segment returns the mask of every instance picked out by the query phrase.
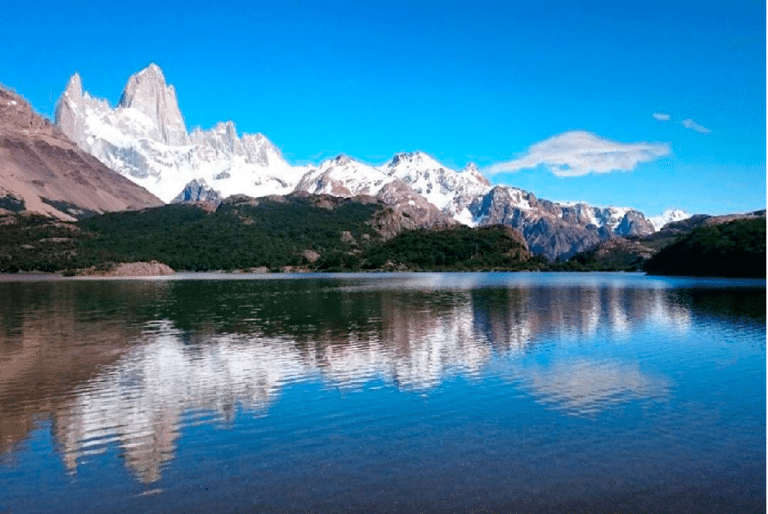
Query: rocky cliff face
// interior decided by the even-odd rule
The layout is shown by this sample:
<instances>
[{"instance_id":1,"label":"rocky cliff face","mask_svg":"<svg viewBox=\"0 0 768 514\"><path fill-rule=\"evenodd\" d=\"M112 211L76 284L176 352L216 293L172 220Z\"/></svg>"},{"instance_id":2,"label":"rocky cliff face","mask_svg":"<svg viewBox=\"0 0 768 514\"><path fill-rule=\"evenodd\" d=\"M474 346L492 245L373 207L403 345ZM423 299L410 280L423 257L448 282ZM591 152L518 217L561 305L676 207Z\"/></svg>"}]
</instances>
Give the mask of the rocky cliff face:
<instances>
[{"instance_id":1,"label":"rocky cliff face","mask_svg":"<svg viewBox=\"0 0 768 514\"><path fill-rule=\"evenodd\" d=\"M147 191L109 169L91 155L81 150L57 127L33 111L30 105L21 97L4 89L0 89L0 209L34 212L66 220L72 220L87 214L141 208L163 204L160 200ZM76 125L78 119L70 119L71 123Z\"/></svg>"},{"instance_id":2,"label":"rocky cliff face","mask_svg":"<svg viewBox=\"0 0 768 514\"><path fill-rule=\"evenodd\" d=\"M87 104L92 104L92 108L98 108L99 101L84 95L82 88L82 82L79 74L75 73L69 80L62 96L57 104L55 116L57 127L76 144L82 148L81 142L85 141L87 137L86 130L86 122L82 114L89 105ZM101 101L104 105L106 108L106 101ZM82 149L88 151L87 147Z\"/></svg>"},{"instance_id":3,"label":"rocky cliff face","mask_svg":"<svg viewBox=\"0 0 768 514\"><path fill-rule=\"evenodd\" d=\"M373 222L373 226L386 238L393 237L404 230L422 228L442 228L458 224L453 218L439 209L413 190L409 185L397 178L383 187L375 197L390 207L380 213Z\"/></svg>"},{"instance_id":4,"label":"rocky cliff face","mask_svg":"<svg viewBox=\"0 0 768 514\"><path fill-rule=\"evenodd\" d=\"M621 221L614 230L615 233L622 236L643 236L653 233L655 229L652 223L643 214L638 211L631 210L626 212Z\"/></svg>"},{"instance_id":5,"label":"rocky cliff face","mask_svg":"<svg viewBox=\"0 0 768 514\"><path fill-rule=\"evenodd\" d=\"M196 180L196 179L187 184L184 189L171 203L196 202L201 202L218 204L223 200L218 192L208 186L204 179Z\"/></svg>"},{"instance_id":6,"label":"rocky cliff face","mask_svg":"<svg viewBox=\"0 0 768 514\"><path fill-rule=\"evenodd\" d=\"M567 258L574 254L592 247L602 241L615 236L636 235L646 235L653 232L653 227L641 212L629 209L592 207L585 204L565 205L538 199L532 193L505 186L496 186L484 195L478 197L469 205L469 210L480 226L503 224L520 230L534 254L543 255L549 259Z\"/></svg>"},{"instance_id":7,"label":"rocky cliff face","mask_svg":"<svg viewBox=\"0 0 768 514\"><path fill-rule=\"evenodd\" d=\"M119 108L133 108L147 116L151 122L152 126L158 129L158 139L164 143L173 146L186 145L189 139L187 135L185 124L179 109L174 86L165 84L165 78L160 68L156 64L152 64L144 70L134 75L129 79L118 104Z\"/></svg>"}]
</instances>

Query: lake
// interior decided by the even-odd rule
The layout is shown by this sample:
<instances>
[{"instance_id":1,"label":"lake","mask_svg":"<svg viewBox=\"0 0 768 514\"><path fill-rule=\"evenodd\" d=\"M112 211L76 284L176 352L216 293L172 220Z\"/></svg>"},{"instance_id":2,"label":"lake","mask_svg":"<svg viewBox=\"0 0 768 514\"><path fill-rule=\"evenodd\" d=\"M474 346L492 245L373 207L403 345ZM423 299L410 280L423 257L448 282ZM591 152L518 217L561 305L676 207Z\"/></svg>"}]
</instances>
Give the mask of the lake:
<instances>
[{"instance_id":1,"label":"lake","mask_svg":"<svg viewBox=\"0 0 768 514\"><path fill-rule=\"evenodd\" d=\"M33 275L0 277L0 512L766 512L766 281L669 278L617 273L426 273L410 274L270 275L194 274L151 279L107 280L62 279Z\"/></svg>"}]
</instances>

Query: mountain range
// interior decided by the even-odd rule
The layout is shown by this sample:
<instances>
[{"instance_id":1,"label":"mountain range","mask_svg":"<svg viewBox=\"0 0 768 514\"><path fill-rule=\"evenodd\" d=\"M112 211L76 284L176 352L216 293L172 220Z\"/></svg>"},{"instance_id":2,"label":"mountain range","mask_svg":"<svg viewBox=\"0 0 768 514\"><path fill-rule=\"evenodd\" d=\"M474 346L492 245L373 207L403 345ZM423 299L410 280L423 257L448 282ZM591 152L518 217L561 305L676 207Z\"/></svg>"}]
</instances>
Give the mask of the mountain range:
<instances>
[{"instance_id":1,"label":"mountain range","mask_svg":"<svg viewBox=\"0 0 768 514\"><path fill-rule=\"evenodd\" d=\"M118 173L146 189L165 202L196 201L218 202L236 193L256 197L294 193L325 194L339 197L372 196L403 212L418 211L419 226L460 224L475 226L502 224L520 230L532 252L551 259L566 258L611 237L652 234L663 223L687 217L682 211L671 211L657 219L649 219L641 212L630 208L590 206L584 203L566 204L537 198L533 193L505 185L494 185L472 164L459 171L450 169L423 152L399 153L383 165L375 166L341 155L314 166L293 166L286 162L277 147L262 134L239 134L232 121L222 122L207 131L197 128L188 133L172 84L168 86L161 68L153 64L129 78L117 105L113 107L105 100L93 97L83 89L81 77L76 73L70 79L57 104L55 125L78 146Z\"/></svg>"},{"instance_id":2,"label":"mountain range","mask_svg":"<svg viewBox=\"0 0 768 514\"><path fill-rule=\"evenodd\" d=\"M232 121L218 123L208 131L197 128L188 133L173 86L167 84L162 70L154 64L130 77L115 108L84 90L78 73L73 74L57 104L54 124L35 113L21 96L0 88L0 210L39 212L65 221L110 211L138 209L174 202L205 202L217 205L234 194L255 197L295 194L375 199L388 206L398 221L393 225L390 236L403 229L444 227L458 224L477 227L501 224L519 230L531 251L548 259L564 259L614 237L650 235L665 224L690 217L683 211L671 210L653 219L634 209L618 207L596 207L581 203L560 203L538 198L533 193L509 186L492 184L472 163L462 170L453 170L423 152L398 153L383 165L370 165L343 154L315 165L292 166L263 134L239 134Z\"/></svg>"}]
</instances>

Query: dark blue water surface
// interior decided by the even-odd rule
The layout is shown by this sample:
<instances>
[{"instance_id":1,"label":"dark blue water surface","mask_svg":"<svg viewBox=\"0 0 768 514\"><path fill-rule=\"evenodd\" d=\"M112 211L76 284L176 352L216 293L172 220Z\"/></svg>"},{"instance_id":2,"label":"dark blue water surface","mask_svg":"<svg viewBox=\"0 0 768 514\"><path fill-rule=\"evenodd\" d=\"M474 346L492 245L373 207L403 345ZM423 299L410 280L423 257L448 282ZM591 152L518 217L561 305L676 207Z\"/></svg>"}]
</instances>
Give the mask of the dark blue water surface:
<instances>
[{"instance_id":1,"label":"dark blue water surface","mask_svg":"<svg viewBox=\"0 0 768 514\"><path fill-rule=\"evenodd\" d=\"M149 280L80 280L33 276L0 279L0 512L765 512L766 506L766 366L765 281L676 279L627 274L470 273L466 274L252 275L199 274Z\"/></svg>"}]
</instances>

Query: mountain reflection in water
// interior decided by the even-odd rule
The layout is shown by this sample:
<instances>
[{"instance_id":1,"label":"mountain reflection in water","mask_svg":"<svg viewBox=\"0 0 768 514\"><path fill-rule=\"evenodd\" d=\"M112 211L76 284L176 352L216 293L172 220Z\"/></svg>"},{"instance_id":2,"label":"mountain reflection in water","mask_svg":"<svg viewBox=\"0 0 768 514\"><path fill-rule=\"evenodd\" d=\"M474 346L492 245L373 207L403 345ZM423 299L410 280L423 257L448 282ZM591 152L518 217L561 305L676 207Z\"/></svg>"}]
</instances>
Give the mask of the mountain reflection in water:
<instances>
[{"instance_id":1,"label":"mountain reflection in water","mask_svg":"<svg viewBox=\"0 0 768 514\"><path fill-rule=\"evenodd\" d=\"M50 417L57 446L68 471L75 474L79 462L118 443L125 462L142 483L159 481L164 464L173 458L181 429L188 425L231 422L237 410L264 417L287 385L316 380L331 388L358 390L375 381L403 390L426 394L454 376L478 381L490 373L516 383L540 403L575 416L589 416L632 399L661 400L669 394L670 378L646 373L639 364L610 354L598 358L578 352L586 340L617 346L641 328L674 335L688 332L694 316L744 316L732 303L723 308L706 290L697 295L667 287L629 287L608 283L548 286L541 283L502 285L495 283L434 285L428 275L415 279L348 278L283 280L163 281L104 281L33 284L1 283L4 299L0 337L0 434L3 452L11 454L40 418ZM573 356L527 362L524 357L537 347L574 348ZM696 309L703 296L710 310Z\"/></svg>"}]
</instances>

